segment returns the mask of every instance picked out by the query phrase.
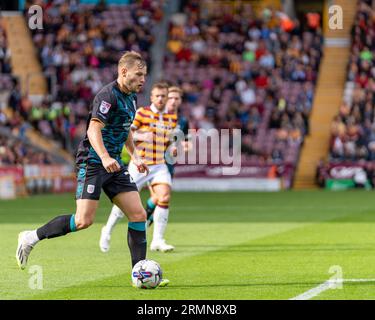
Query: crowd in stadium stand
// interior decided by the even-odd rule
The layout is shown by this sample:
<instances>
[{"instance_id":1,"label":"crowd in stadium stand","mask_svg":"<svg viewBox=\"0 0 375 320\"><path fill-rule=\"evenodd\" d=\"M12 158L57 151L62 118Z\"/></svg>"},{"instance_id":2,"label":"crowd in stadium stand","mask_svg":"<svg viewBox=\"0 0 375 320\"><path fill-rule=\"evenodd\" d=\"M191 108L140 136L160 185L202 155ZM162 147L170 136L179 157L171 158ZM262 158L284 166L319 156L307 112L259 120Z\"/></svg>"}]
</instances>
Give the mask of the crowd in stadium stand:
<instances>
[{"instance_id":1,"label":"crowd in stadium stand","mask_svg":"<svg viewBox=\"0 0 375 320\"><path fill-rule=\"evenodd\" d=\"M243 152L247 160L259 162L296 163L303 138L308 132L308 122L321 55L322 36L319 25L307 28L296 19L291 20L284 13L265 8L258 17L246 2L239 10L228 9L224 15L220 5L216 5L208 12L200 12L200 1L188 0L183 9L186 19L171 24L169 32L168 52L165 58L164 78L173 83L181 85L185 93L182 112L189 120L191 128L241 128ZM50 76L49 91L53 89L53 82L57 82L57 93L35 105L26 97L21 97L14 92L10 106L21 118L29 122L46 137L60 141L63 147L73 150L85 130L87 113L92 99L101 86L113 80L119 55L125 50L140 50L150 65L150 48L154 40L151 31L154 25L162 18L161 1L143 1L127 6L106 6L102 4L90 7L72 2L54 0L42 4L44 13L43 30L33 30L33 41L37 49L44 72Z\"/></svg>"},{"instance_id":2,"label":"crowd in stadium stand","mask_svg":"<svg viewBox=\"0 0 375 320\"><path fill-rule=\"evenodd\" d=\"M375 33L374 10L368 5L372 1L360 1L351 34L352 42L351 49L351 53L348 65L347 82L344 98L337 115L332 122L330 156L330 161L357 161L362 159L371 161L375 160L375 115L374 111L375 101Z\"/></svg>"},{"instance_id":3,"label":"crowd in stadium stand","mask_svg":"<svg viewBox=\"0 0 375 320\"><path fill-rule=\"evenodd\" d=\"M20 124L24 124L24 126L32 127L40 132L45 138L55 140L61 143L62 147L67 148L69 143L74 139L76 127L70 123L74 123L74 116L71 111L71 103L54 102L47 99L47 97L39 104L32 103L29 96L20 94L19 84L16 84L10 93L8 104L9 107L12 111L12 116L9 120L10 127L14 127L13 122L17 121Z\"/></svg>"},{"instance_id":4,"label":"crowd in stadium stand","mask_svg":"<svg viewBox=\"0 0 375 320\"><path fill-rule=\"evenodd\" d=\"M359 174L354 174L352 178L356 187L363 188L369 186L375 188L375 80L375 28L373 0L360 0L357 4L357 9L351 33L351 52L347 68L347 80L342 103L339 107L339 111L332 122L331 127L330 156L326 159L322 159L317 166L316 181L321 187L325 187L326 179L331 178L330 170L335 166L346 165Z\"/></svg>"},{"instance_id":5,"label":"crowd in stadium stand","mask_svg":"<svg viewBox=\"0 0 375 320\"><path fill-rule=\"evenodd\" d=\"M34 43L39 51L43 68L49 74L56 75L59 87L57 100L66 101L77 100L77 96L85 102L89 102L94 94L105 84L113 80L113 76L117 73L117 62L122 53L126 50L132 50L141 51L146 60L150 66L150 47L153 41L151 31L155 18L160 18L157 10L153 11L143 7L139 3L126 6L107 6L101 3L93 8L82 5L77 6L74 2L50 1L45 7L44 27L42 31L35 31L33 38Z\"/></svg>"},{"instance_id":6,"label":"crowd in stadium stand","mask_svg":"<svg viewBox=\"0 0 375 320\"><path fill-rule=\"evenodd\" d=\"M2 75L11 73L10 54L10 50L7 44L7 40L5 31L2 27L0 22L0 74ZM3 87L3 85L0 86Z\"/></svg>"},{"instance_id":7,"label":"crowd in stadium stand","mask_svg":"<svg viewBox=\"0 0 375 320\"><path fill-rule=\"evenodd\" d=\"M0 17L0 94L2 94L6 91L10 91L14 84L13 84L11 72L12 71L10 61L11 53L8 44L6 35L5 30L2 25L3 22ZM0 124L2 124L6 121L6 117L0 107Z\"/></svg>"},{"instance_id":8,"label":"crowd in stadium stand","mask_svg":"<svg viewBox=\"0 0 375 320\"><path fill-rule=\"evenodd\" d=\"M38 164L50 164L53 162L51 158L47 153L35 151L34 149L25 145L24 143L4 137L0 136L0 166L7 165L15 165Z\"/></svg>"},{"instance_id":9,"label":"crowd in stadium stand","mask_svg":"<svg viewBox=\"0 0 375 320\"><path fill-rule=\"evenodd\" d=\"M250 5L244 4L236 10L230 7L224 8L217 3L205 12L199 11L199 1L186 1L185 11L186 19L175 19L170 28L168 46L169 51L165 63L165 77L170 81L179 83L185 92L184 114L190 119L192 128L241 128L243 152L248 155L248 159L258 161L285 162L296 163L303 138L308 132L308 119L311 109L318 69L321 57L322 36L318 24L313 28L303 28L297 20L292 20L282 13L274 10L264 9L261 16L256 16Z\"/></svg>"},{"instance_id":10,"label":"crowd in stadium stand","mask_svg":"<svg viewBox=\"0 0 375 320\"><path fill-rule=\"evenodd\" d=\"M11 53L7 41L6 33L2 25L2 21L0 21L0 94L5 91L9 92L9 96L7 106L13 111L11 116L7 116L0 108L0 125L11 130L11 132L17 136L22 137L27 126L25 122L28 118L28 103L30 102L26 96L22 97L19 85L17 81L11 74L12 70L10 61ZM4 135L5 136L0 136L0 166L5 165L45 164L50 164L52 161L49 155L43 152L37 151L21 142Z\"/></svg>"},{"instance_id":11,"label":"crowd in stadium stand","mask_svg":"<svg viewBox=\"0 0 375 320\"><path fill-rule=\"evenodd\" d=\"M15 139L0 135L0 165L13 165L36 164L49 164L53 162L50 157L46 152L37 151L33 148L24 144L21 140L17 141ZM24 119L19 111L14 111L11 116L5 116L5 114L0 111L0 125L11 130L12 134L20 138L25 137L25 132L29 125ZM10 94L9 105L15 107L14 103L16 102L20 92L16 89L13 89Z\"/></svg>"},{"instance_id":12,"label":"crowd in stadium stand","mask_svg":"<svg viewBox=\"0 0 375 320\"><path fill-rule=\"evenodd\" d=\"M42 67L49 80L49 92L52 92L52 86L56 84L56 94L41 101L39 105L33 105L25 98L25 105L16 107L24 112L27 120L46 137L59 141L64 148L74 151L85 130L88 111L93 98L102 86L114 80L117 73L117 63L122 53L127 50L134 50L142 53L150 68L151 64L150 48L154 40L151 31L154 25L163 18L162 1L153 1L145 0L125 6L108 6L101 2L95 6L79 4L75 1L64 1L54 0L41 3L44 14L42 30L33 30L33 41L38 51Z\"/></svg>"}]
</instances>

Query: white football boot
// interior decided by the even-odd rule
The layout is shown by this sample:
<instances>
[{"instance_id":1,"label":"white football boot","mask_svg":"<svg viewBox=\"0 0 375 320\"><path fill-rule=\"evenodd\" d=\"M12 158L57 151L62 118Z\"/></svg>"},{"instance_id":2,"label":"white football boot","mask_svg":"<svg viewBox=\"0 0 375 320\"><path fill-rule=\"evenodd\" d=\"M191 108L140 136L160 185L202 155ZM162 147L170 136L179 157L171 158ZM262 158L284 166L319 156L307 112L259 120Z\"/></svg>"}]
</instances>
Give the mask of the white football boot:
<instances>
[{"instance_id":1,"label":"white football boot","mask_svg":"<svg viewBox=\"0 0 375 320\"><path fill-rule=\"evenodd\" d=\"M159 239L161 240L153 240L150 246L151 251L155 251L168 252L172 251L176 248L174 246L167 244L165 240L163 239Z\"/></svg>"},{"instance_id":2,"label":"white football boot","mask_svg":"<svg viewBox=\"0 0 375 320\"><path fill-rule=\"evenodd\" d=\"M30 253L33 248L33 246L26 241L26 236L30 231L25 231L20 233L19 232L18 240L18 244L16 252L16 258L18 266L23 270L25 269L27 264L28 258Z\"/></svg>"}]
</instances>

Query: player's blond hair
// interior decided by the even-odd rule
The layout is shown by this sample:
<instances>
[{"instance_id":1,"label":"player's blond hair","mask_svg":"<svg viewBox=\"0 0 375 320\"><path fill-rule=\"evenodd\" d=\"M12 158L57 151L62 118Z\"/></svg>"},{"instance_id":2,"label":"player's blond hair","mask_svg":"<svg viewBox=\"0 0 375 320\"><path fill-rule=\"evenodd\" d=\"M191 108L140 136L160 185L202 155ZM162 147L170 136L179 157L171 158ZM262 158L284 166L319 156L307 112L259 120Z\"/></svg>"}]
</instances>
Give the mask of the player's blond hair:
<instances>
[{"instance_id":1,"label":"player's blond hair","mask_svg":"<svg viewBox=\"0 0 375 320\"><path fill-rule=\"evenodd\" d=\"M155 83L152 85L151 92L155 89L165 89L169 90L169 87L167 83L162 81L160 82Z\"/></svg>"},{"instance_id":2,"label":"player's blond hair","mask_svg":"<svg viewBox=\"0 0 375 320\"><path fill-rule=\"evenodd\" d=\"M142 56L137 52L133 51L126 51L121 57L118 63L118 67L120 68L124 67L128 68L128 69L133 67L135 64L139 64L140 67L146 66L146 63Z\"/></svg>"},{"instance_id":3,"label":"player's blond hair","mask_svg":"<svg viewBox=\"0 0 375 320\"><path fill-rule=\"evenodd\" d=\"M170 86L168 89L168 93L173 93L175 92L179 94L181 98L183 95L183 91L180 87L174 86Z\"/></svg>"}]
</instances>

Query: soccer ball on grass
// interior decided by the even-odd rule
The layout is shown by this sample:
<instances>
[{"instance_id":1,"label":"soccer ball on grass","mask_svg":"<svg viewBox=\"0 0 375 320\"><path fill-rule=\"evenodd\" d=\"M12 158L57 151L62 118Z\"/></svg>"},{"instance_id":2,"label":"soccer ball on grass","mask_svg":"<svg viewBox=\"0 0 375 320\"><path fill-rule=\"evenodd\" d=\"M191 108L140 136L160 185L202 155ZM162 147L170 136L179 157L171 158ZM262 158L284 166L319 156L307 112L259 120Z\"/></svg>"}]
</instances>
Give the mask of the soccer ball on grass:
<instances>
[{"instance_id":1,"label":"soccer ball on grass","mask_svg":"<svg viewBox=\"0 0 375 320\"><path fill-rule=\"evenodd\" d=\"M157 287L160 283L162 279L162 270L160 266L155 260L149 260L145 259L147 260L142 260L135 264L132 270L132 283L134 287L145 289L152 289Z\"/></svg>"}]
</instances>

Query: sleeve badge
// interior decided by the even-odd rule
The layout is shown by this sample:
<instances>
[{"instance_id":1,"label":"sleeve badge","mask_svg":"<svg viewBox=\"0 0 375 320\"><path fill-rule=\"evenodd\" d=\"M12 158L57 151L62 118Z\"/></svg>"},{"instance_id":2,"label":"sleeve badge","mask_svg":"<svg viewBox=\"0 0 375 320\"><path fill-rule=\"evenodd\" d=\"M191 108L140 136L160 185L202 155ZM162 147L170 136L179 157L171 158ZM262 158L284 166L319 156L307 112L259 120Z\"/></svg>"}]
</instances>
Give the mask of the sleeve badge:
<instances>
[{"instance_id":1,"label":"sleeve badge","mask_svg":"<svg viewBox=\"0 0 375 320\"><path fill-rule=\"evenodd\" d=\"M102 101L100 105L100 108L99 109L102 114L107 114L109 111L111 107L111 104L105 101Z\"/></svg>"}]
</instances>

